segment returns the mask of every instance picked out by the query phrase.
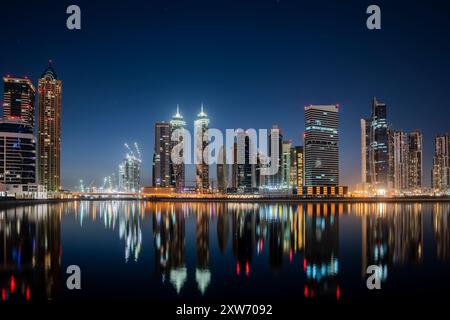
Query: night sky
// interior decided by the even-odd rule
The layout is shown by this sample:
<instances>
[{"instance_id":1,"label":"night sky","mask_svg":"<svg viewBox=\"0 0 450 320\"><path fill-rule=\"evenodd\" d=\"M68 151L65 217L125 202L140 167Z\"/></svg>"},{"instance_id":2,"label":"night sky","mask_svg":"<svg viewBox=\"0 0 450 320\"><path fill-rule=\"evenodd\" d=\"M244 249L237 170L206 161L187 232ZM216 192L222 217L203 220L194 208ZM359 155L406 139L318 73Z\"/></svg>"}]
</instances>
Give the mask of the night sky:
<instances>
[{"instance_id":1,"label":"night sky","mask_svg":"<svg viewBox=\"0 0 450 320\"><path fill-rule=\"evenodd\" d=\"M104 177L115 172L126 151L122 143L138 141L142 150L144 185L150 184L155 122L170 119L178 103L191 130L202 101L211 120L210 128L270 128L275 122L282 128L285 137L299 145L304 127L303 107L307 104L340 104L340 129L341 183L352 185L360 180L360 134L359 119L370 115L370 100L374 96L388 105L388 120L395 129L411 130L420 129L424 134L424 182L429 186L434 134L450 130L450 5L442 1L352 1L220 0L198 1L193 0L127 1L72 1L2 1L0 8L1 43L0 58L0 74L30 77L35 85L50 58L63 85L62 108L62 181L64 189L74 189L80 178L88 184L93 180L100 184ZM366 9L371 3L381 6L382 30L371 31L366 28ZM71 4L80 5L82 15L81 30L67 30L66 25L66 7Z\"/></svg>"}]
</instances>

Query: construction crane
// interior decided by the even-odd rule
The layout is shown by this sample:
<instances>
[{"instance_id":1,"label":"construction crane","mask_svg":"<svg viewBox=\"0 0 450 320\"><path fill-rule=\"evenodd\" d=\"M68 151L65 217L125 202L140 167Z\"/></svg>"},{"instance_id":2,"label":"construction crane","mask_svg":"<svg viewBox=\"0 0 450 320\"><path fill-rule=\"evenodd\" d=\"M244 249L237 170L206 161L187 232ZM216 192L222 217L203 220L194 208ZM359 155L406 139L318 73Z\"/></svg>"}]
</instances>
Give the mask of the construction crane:
<instances>
[{"instance_id":1,"label":"construction crane","mask_svg":"<svg viewBox=\"0 0 450 320\"><path fill-rule=\"evenodd\" d=\"M134 146L135 150L134 152L126 142L124 145L127 150L128 150L127 157L127 158L130 157L137 159L139 161L141 161L141 153L138 145L137 142L134 142Z\"/></svg>"}]
</instances>

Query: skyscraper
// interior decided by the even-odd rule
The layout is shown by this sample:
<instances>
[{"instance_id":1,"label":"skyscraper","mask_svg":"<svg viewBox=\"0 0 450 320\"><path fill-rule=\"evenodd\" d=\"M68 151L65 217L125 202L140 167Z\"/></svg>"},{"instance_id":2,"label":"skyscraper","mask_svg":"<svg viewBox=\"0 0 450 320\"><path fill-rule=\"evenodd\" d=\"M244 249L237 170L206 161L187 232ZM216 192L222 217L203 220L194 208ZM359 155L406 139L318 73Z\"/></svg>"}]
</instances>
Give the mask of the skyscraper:
<instances>
[{"instance_id":1,"label":"skyscraper","mask_svg":"<svg viewBox=\"0 0 450 320\"><path fill-rule=\"evenodd\" d=\"M409 189L413 191L420 191L422 188L422 178L423 174L422 172L423 152L422 133L418 131L414 131L409 133L409 170L408 175L409 185Z\"/></svg>"},{"instance_id":2,"label":"skyscraper","mask_svg":"<svg viewBox=\"0 0 450 320\"><path fill-rule=\"evenodd\" d=\"M338 114L339 109L338 105L311 105L305 107L305 132L304 141L305 163L305 186L339 186L339 144L338 125L339 121Z\"/></svg>"},{"instance_id":3,"label":"skyscraper","mask_svg":"<svg viewBox=\"0 0 450 320\"><path fill-rule=\"evenodd\" d=\"M432 186L435 191L441 192L445 192L450 190L450 132L445 134L436 136L435 139L435 150L433 159L432 178Z\"/></svg>"},{"instance_id":4,"label":"skyscraper","mask_svg":"<svg viewBox=\"0 0 450 320\"><path fill-rule=\"evenodd\" d=\"M20 120L7 120L0 120L0 183L7 185L10 184L27 184L36 182L36 156L35 139L33 129L30 124Z\"/></svg>"},{"instance_id":5,"label":"skyscraper","mask_svg":"<svg viewBox=\"0 0 450 320\"><path fill-rule=\"evenodd\" d=\"M395 131L393 139L394 147L394 187L396 191L404 191L408 189L409 185L408 181L409 167L409 151L408 134L403 131Z\"/></svg>"},{"instance_id":6,"label":"skyscraper","mask_svg":"<svg viewBox=\"0 0 450 320\"><path fill-rule=\"evenodd\" d=\"M125 192L139 192L141 184L140 174L141 166L141 161L142 160L131 154L127 154L122 164L119 165L119 190Z\"/></svg>"},{"instance_id":7,"label":"skyscraper","mask_svg":"<svg viewBox=\"0 0 450 320\"><path fill-rule=\"evenodd\" d=\"M224 146L221 146L218 152L218 156L217 171L216 169L217 174L218 188L219 192L224 193L228 192L227 191L228 183L228 165L226 161L226 150Z\"/></svg>"},{"instance_id":8,"label":"skyscraper","mask_svg":"<svg viewBox=\"0 0 450 320\"><path fill-rule=\"evenodd\" d=\"M269 136L269 151L270 159L275 159L276 163L275 165L271 164L271 167L276 167L276 173L272 175L268 175L265 179L268 183L270 185L274 187L279 187L282 183L282 171L283 139L283 134L281 130L278 125L274 125L270 131Z\"/></svg>"},{"instance_id":9,"label":"skyscraper","mask_svg":"<svg viewBox=\"0 0 450 320\"><path fill-rule=\"evenodd\" d=\"M303 184L304 168L303 170L304 165L303 154L303 147L301 146L295 146L291 148L291 170L290 174L291 178L291 184L293 187L302 188Z\"/></svg>"},{"instance_id":10,"label":"skyscraper","mask_svg":"<svg viewBox=\"0 0 450 320\"><path fill-rule=\"evenodd\" d=\"M250 137L243 131L239 131L237 134L237 178L238 188L246 189L250 189L252 186L252 168L250 163L250 159L251 155L250 152Z\"/></svg>"},{"instance_id":11,"label":"skyscraper","mask_svg":"<svg viewBox=\"0 0 450 320\"><path fill-rule=\"evenodd\" d=\"M48 191L58 191L61 187L60 157L61 151L61 102L62 82L58 79L50 61L49 65L38 81L38 132L37 136L38 148L38 183L46 186Z\"/></svg>"},{"instance_id":12,"label":"skyscraper","mask_svg":"<svg viewBox=\"0 0 450 320\"><path fill-rule=\"evenodd\" d=\"M171 180L177 191L182 191L185 185L185 166L184 162L182 163L176 163L175 164L169 153L170 158L171 170L172 177ZM170 122L170 151L180 142L181 135L175 133L174 140L172 140L172 135L175 130L184 129L186 125L186 123L183 118L179 111L179 107L177 104L177 111ZM183 153L178 156L182 157Z\"/></svg>"},{"instance_id":13,"label":"skyscraper","mask_svg":"<svg viewBox=\"0 0 450 320\"><path fill-rule=\"evenodd\" d=\"M385 189L390 187L389 178L389 142L386 104L380 102L374 97L372 101L372 112L370 118L361 120L362 169L362 182L368 184L375 189Z\"/></svg>"},{"instance_id":14,"label":"skyscraper","mask_svg":"<svg viewBox=\"0 0 450 320\"><path fill-rule=\"evenodd\" d=\"M35 119L35 110L34 106L35 98L35 89L29 78L16 78L8 76L3 78L4 85L3 102L3 115L5 119L16 120L21 120L30 125L34 131Z\"/></svg>"},{"instance_id":15,"label":"skyscraper","mask_svg":"<svg viewBox=\"0 0 450 320\"><path fill-rule=\"evenodd\" d=\"M201 104L201 112L197 116L197 120L195 120L194 125L195 144L196 146L195 150L196 168L196 185L197 191L202 192L207 192L209 189L209 163L208 158L204 158L204 154L208 154L208 137L207 132L209 124L209 120L206 114L203 109L203 104Z\"/></svg>"},{"instance_id":16,"label":"skyscraper","mask_svg":"<svg viewBox=\"0 0 450 320\"><path fill-rule=\"evenodd\" d=\"M171 132L171 127L169 123L163 122L159 122L155 124L155 138L153 164L153 187L168 187L173 185L171 178L171 164L170 160L171 146L170 136Z\"/></svg>"},{"instance_id":17,"label":"skyscraper","mask_svg":"<svg viewBox=\"0 0 450 320\"><path fill-rule=\"evenodd\" d=\"M291 160L292 162L291 155L291 151L292 141L288 140L290 141L283 141L282 150L282 185L287 187L291 187Z\"/></svg>"}]
</instances>

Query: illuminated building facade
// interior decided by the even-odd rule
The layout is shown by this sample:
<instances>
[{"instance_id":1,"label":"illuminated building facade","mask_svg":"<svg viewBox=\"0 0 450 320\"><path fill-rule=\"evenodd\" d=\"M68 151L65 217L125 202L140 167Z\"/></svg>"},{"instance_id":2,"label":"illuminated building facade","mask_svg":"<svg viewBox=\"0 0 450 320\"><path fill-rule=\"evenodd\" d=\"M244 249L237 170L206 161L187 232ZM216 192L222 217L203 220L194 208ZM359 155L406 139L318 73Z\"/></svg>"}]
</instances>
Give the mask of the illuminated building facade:
<instances>
[{"instance_id":1,"label":"illuminated building facade","mask_svg":"<svg viewBox=\"0 0 450 320\"><path fill-rule=\"evenodd\" d=\"M450 188L450 133L446 133L435 137L435 150L433 159L432 178L432 186L435 191L442 192L447 192Z\"/></svg>"},{"instance_id":2,"label":"illuminated building facade","mask_svg":"<svg viewBox=\"0 0 450 320\"><path fill-rule=\"evenodd\" d=\"M393 136L394 150L394 186L395 190L400 191L404 191L408 189L409 185L408 181L409 167L409 151L408 134L403 131L395 131Z\"/></svg>"},{"instance_id":3,"label":"illuminated building facade","mask_svg":"<svg viewBox=\"0 0 450 320\"><path fill-rule=\"evenodd\" d=\"M391 187L389 181L389 139L387 119L387 109L386 104L380 102L374 97L372 101L372 112L370 118L361 120L361 144L362 182L368 184L375 189L386 189Z\"/></svg>"},{"instance_id":4,"label":"illuminated building facade","mask_svg":"<svg viewBox=\"0 0 450 320\"><path fill-rule=\"evenodd\" d=\"M183 191L185 184L185 163L175 163L169 153L170 162L171 180L171 184L175 187L177 191ZM185 128L186 124L182 116L179 111L179 107L177 104L177 112L172 118L170 122L170 138L169 136L170 144L170 151L179 143L182 137L176 130L180 130ZM182 150L178 157L183 157L183 152Z\"/></svg>"},{"instance_id":5,"label":"illuminated building facade","mask_svg":"<svg viewBox=\"0 0 450 320\"><path fill-rule=\"evenodd\" d=\"M173 185L171 178L172 178L171 171L171 163L170 158L171 154L171 143L170 139L171 131L171 127L169 123L163 122L159 122L155 124L155 139L153 163L153 173L152 178L154 187L169 187Z\"/></svg>"},{"instance_id":6,"label":"illuminated building facade","mask_svg":"<svg viewBox=\"0 0 450 320\"><path fill-rule=\"evenodd\" d=\"M35 137L33 133L33 128L26 122L19 120L0 120L0 182L5 185L16 184L27 184L36 182L36 148Z\"/></svg>"},{"instance_id":7,"label":"illuminated building facade","mask_svg":"<svg viewBox=\"0 0 450 320\"><path fill-rule=\"evenodd\" d=\"M35 110L34 106L35 98L35 89L31 81L27 78L18 78L7 76L3 78L4 91L3 94L3 115L5 119L16 120L22 120L34 129L35 121Z\"/></svg>"},{"instance_id":8,"label":"illuminated building facade","mask_svg":"<svg viewBox=\"0 0 450 320\"><path fill-rule=\"evenodd\" d=\"M339 109L337 105L311 105L305 107L305 132L304 141L305 163L305 186L339 186L339 139L338 128L339 120L338 113Z\"/></svg>"},{"instance_id":9,"label":"illuminated building facade","mask_svg":"<svg viewBox=\"0 0 450 320\"><path fill-rule=\"evenodd\" d=\"M278 125L274 125L270 131L269 136L269 154L271 159L275 159L276 163L275 165L276 173L272 175L268 175L265 179L268 185L273 187L277 187L281 186L282 182L282 171L283 139L283 134L281 130ZM275 167L272 163L270 167Z\"/></svg>"},{"instance_id":10,"label":"illuminated building facade","mask_svg":"<svg viewBox=\"0 0 450 320\"><path fill-rule=\"evenodd\" d=\"M219 192L224 193L226 193L228 185L228 165L226 161L226 149L222 146L221 146L218 153L217 173L217 177L218 185L217 187Z\"/></svg>"},{"instance_id":11,"label":"illuminated building facade","mask_svg":"<svg viewBox=\"0 0 450 320\"><path fill-rule=\"evenodd\" d=\"M209 160L204 158L204 154L208 154L208 137L207 132L209 124L209 119L203 109L203 103L201 106L201 112L197 115L197 119L194 123L195 146L196 172L196 188L199 193L208 192L210 187L209 178Z\"/></svg>"},{"instance_id":12,"label":"illuminated building facade","mask_svg":"<svg viewBox=\"0 0 450 320\"><path fill-rule=\"evenodd\" d=\"M292 141L283 141L282 148L282 185L287 187L291 187L291 162L293 162L291 158L291 151Z\"/></svg>"},{"instance_id":13,"label":"illuminated building facade","mask_svg":"<svg viewBox=\"0 0 450 320\"><path fill-rule=\"evenodd\" d=\"M291 186L298 188L301 188L304 184L303 180L304 174L304 164L303 151L303 147L299 146L293 146L295 147L291 147L291 153L290 180Z\"/></svg>"},{"instance_id":14,"label":"illuminated building facade","mask_svg":"<svg viewBox=\"0 0 450 320\"><path fill-rule=\"evenodd\" d=\"M250 139L249 135L245 132L241 130L237 132L237 158L235 158L237 171L237 189L248 189L252 188L252 165L250 161L251 154Z\"/></svg>"},{"instance_id":15,"label":"illuminated building facade","mask_svg":"<svg viewBox=\"0 0 450 320\"><path fill-rule=\"evenodd\" d=\"M140 192L141 180L140 176L141 174L141 160L133 155L127 154L127 155L122 164L119 165L119 190L123 192Z\"/></svg>"},{"instance_id":16,"label":"illuminated building facade","mask_svg":"<svg viewBox=\"0 0 450 320\"><path fill-rule=\"evenodd\" d=\"M62 82L58 79L50 61L48 68L47 68L38 81L38 127L37 133L38 153L38 183L46 186L48 191L58 191L61 187L61 168L60 164L61 156L61 98Z\"/></svg>"},{"instance_id":17,"label":"illuminated building facade","mask_svg":"<svg viewBox=\"0 0 450 320\"><path fill-rule=\"evenodd\" d=\"M414 131L409 133L408 139L409 147L409 160L408 177L409 189L413 191L419 191L422 189L423 169L423 142L422 133L418 131Z\"/></svg>"}]
</instances>

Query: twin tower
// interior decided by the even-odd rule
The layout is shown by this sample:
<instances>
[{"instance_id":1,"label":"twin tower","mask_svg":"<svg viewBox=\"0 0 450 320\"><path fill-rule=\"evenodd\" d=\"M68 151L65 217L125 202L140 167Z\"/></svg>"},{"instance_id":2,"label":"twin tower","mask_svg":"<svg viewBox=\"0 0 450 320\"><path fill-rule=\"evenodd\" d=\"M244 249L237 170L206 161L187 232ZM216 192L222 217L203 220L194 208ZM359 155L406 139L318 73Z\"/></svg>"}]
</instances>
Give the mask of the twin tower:
<instances>
[{"instance_id":1,"label":"twin tower","mask_svg":"<svg viewBox=\"0 0 450 320\"><path fill-rule=\"evenodd\" d=\"M178 192L183 191L186 185L185 164L175 164L171 159L171 149L179 142L170 140L173 130L182 129L186 127L186 122L181 114L177 104L177 109L170 122L157 122L155 125L155 138L152 177L153 187L174 187ZM194 122L195 132L199 132L196 143L201 146L203 151L209 142L202 140L203 135L208 129L210 120L204 110L203 104L201 104L201 110ZM198 192L205 192L210 189L209 178L209 166L203 162L196 165L196 178L195 185ZM201 159L201 155L196 155Z\"/></svg>"}]
</instances>

